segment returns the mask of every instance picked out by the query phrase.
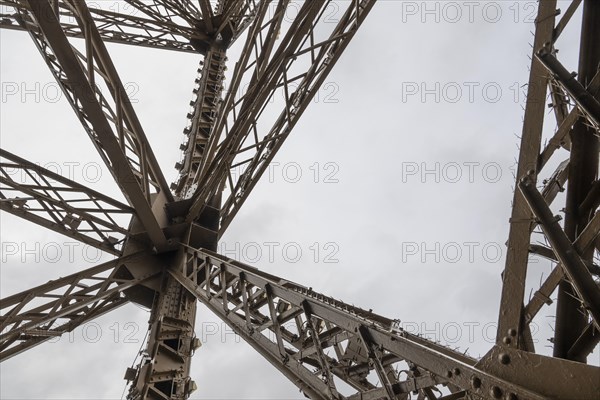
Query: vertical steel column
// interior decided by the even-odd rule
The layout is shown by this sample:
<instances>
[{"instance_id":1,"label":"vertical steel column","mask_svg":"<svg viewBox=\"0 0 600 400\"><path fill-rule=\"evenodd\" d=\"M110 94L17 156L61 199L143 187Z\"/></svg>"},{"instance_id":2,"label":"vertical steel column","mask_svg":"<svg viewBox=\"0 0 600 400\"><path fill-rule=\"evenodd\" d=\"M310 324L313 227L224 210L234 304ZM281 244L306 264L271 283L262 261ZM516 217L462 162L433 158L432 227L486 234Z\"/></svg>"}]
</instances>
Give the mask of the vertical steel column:
<instances>
[{"instance_id":1,"label":"vertical steel column","mask_svg":"<svg viewBox=\"0 0 600 400\"><path fill-rule=\"evenodd\" d=\"M194 332L196 316L197 298L168 273L167 269L186 262L185 250L181 249L175 253L162 255L165 268L163 279L152 308L148 340L144 356L136 369L128 369L125 378L132 382L127 398L131 400L166 400L185 400L197 388L190 376L190 366L193 353L201 344ZM215 196L209 205L193 224L191 224L183 241L190 247L217 250L217 232L219 217L220 196Z\"/></svg>"},{"instance_id":2,"label":"vertical steel column","mask_svg":"<svg viewBox=\"0 0 600 400\"><path fill-rule=\"evenodd\" d=\"M206 146L212 133L220 106L227 57L224 49L217 45L213 45L207 49L202 65L198 70L199 75L195 82L196 86L193 90L196 99L191 101L190 106L194 108L187 116L190 121L188 126L183 130L188 139L180 147L184 152L184 159L175 166L181 171L177 181L171 187L179 198L190 198L197 188L198 182L197 177Z\"/></svg>"},{"instance_id":3,"label":"vertical steel column","mask_svg":"<svg viewBox=\"0 0 600 400\"><path fill-rule=\"evenodd\" d=\"M194 327L196 312L196 300L192 295L168 274L164 274L161 291L154 306L150 322L151 326L146 351L137 370L128 369L126 379L133 380L127 399L176 399L181 400L186 399L195 388L195 384L189 376L192 352L199 346L194 334Z\"/></svg>"},{"instance_id":4,"label":"vertical steel column","mask_svg":"<svg viewBox=\"0 0 600 400\"><path fill-rule=\"evenodd\" d=\"M522 327L523 315L523 306L531 230L533 219L531 211L520 191L516 189L514 193L507 252L506 263L502 278L503 282L497 337L498 344L519 348L528 348L528 343L523 337ZM545 44L552 41L555 23L556 9L556 0L547 0L539 2L531 68L528 85L527 97L518 165L516 177L518 183L530 171L534 171L533 180L537 178L537 164L540 151L543 123L546 110L546 90L548 79L548 72L535 55Z\"/></svg>"},{"instance_id":5,"label":"vertical steel column","mask_svg":"<svg viewBox=\"0 0 600 400\"><path fill-rule=\"evenodd\" d=\"M574 241L590 220L594 211L580 208L598 175L599 155L599 143L594 129L588 125L585 120L579 119L574 126L570 134L571 138L570 166L568 180L564 230L570 240ZM581 308L581 302L577 297L570 282L563 280L559 286L554 343L554 357L568 358L568 352L587 326L587 316ZM581 33L578 79L583 86L587 86L598 71L600 64L600 2L591 0L585 0L583 10L583 19ZM580 256L585 260L591 261L593 257L593 247ZM572 360L586 363L586 355L576 355ZM596 99L600 98L596 93Z\"/></svg>"}]
</instances>

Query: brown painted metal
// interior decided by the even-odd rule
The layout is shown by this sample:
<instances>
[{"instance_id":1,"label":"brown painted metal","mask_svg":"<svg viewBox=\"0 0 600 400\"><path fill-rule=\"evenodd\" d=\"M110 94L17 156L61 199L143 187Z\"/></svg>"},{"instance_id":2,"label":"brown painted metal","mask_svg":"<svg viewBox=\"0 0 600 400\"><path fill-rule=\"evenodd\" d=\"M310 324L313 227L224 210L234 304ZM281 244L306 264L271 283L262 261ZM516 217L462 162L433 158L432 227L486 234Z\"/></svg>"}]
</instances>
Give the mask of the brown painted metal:
<instances>
[{"instance_id":1,"label":"brown painted metal","mask_svg":"<svg viewBox=\"0 0 600 400\"><path fill-rule=\"evenodd\" d=\"M209 251L189 249L187 264L169 272L202 302L226 322L254 348L260 348L268 358L279 360L275 365L304 391L318 390L324 398L335 398L327 384L308 369L325 361L332 373L352 386L370 386L372 391L380 386L392 398L390 391L400 396L399 381L388 382L388 387L373 383L348 379L356 376L350 371L364 368L371 370L380 368L380 378L389 355L396 356L392 363L404 360L418 365L422 373L435 377L431 386L446 382L485 397L495 388L507 396L528 399L546 399L549 393L529 390L547 379L547 372L537 368L538 359L529 360L515 357L511 369L515 375L528 370L527 378L518 383L503 379L499 373L490 373L484 368L479 368L473 359L435 343L393 328L393 321L369 311L355 307L292 282L229 259ZM580 379L581 393L598 393L600 382L594 382L592 373L598 370L594 367L587 367L587 372L576 378L567 373L562 376L554 375L552 387L569 387L574 379ZM340 358L325 355L324 350L344 341L358 340L360 344L357 351L363 354L363 359L350 352L350 344ZM322 337L337 337L337 340L312 340L310 326L306 321L308 308L317 319L310 323L328 327L318 334ZM492 354L483 359L480 364L490 368L491 364L503 367L504 362ZM474 390L470 383L476 378L482 384ZM270 305L268 314L262 311L264 304ZM271 330L271 335L263 334L266 329ZM369 351L360 350L364 344Z\"/></svg>"},{"instance_id":2,"label":"brown painted metal","mask_svg":"<svg viewBox=\"0 0 600 400\"><path fill-rule=\"evenodd\" d=\"M205 150L198 178L198 186L187 220L191 221L202 209L207 200L224 185L229 189L230 195L224 199L219 234L223 234L285 140L350 41L374 4L373 0L344 3L345 13L328 37L315 43L308 39L313 37L322 17L323 2L305 2L278 47L274 47L275 34L278 30L284 15L286 1L282 1L277 9L271 23L266 25L259 24L267 14L266 2L252 25L229 90L223 102L223 106ZM285 108L268 132L256 132L255 127L266 105L282 85L286 98ZM243 76L250 77L248 90L240 99L236 98ZM303 72L298 72L293 76L288 76L288 71L296 62L301 66L303 61L310 66ZM252 53L255 45L262 50L258 56ZM267 39L262 43L262 31ZM292 83L297 85L293 90L289 87ZM236 175L234 169L244 171ZM230 125L226 124L228 116Z\"/></svg>"},{"instance_id":3,"label":"brown painted metal","mask_svg":"<svg viewBox=\"0 0 600 400\"><path fill-rule=\"evenodd\" d=\"M597 203L595 192L598 164L598 118L600 106L596 98L600 81L597 71L600 50L593 38L598 36L598 13L594 2L584 1L580 56L579 81L556 58L555 43L581 3L574 0L553 30L552 40L547 40L549 20L554 20L554 6L545 1L540 3L533 54L528 96L517 176L517 183L526 178L527 184L521 183L523 193L515 192L502 296L497 340L498 345L533 350L523 334L527 334L530 324L544 304L552 304L551 294L559 287L554 346L554 356L585 362L593 347L590 343L597 343L594 331L588 328L590 316L598 313L598 290L588 271L595 249L591 245L597 240L599 229L594 207ZM530 245L529 234L525 234L524 225L530 233L539 224L551 243L550 258L561 262L552 272L523 310L521 304L527 273L527 252L542 250L542 256L547 257L545 250ZM560 164L563 172L556 171L546 184L542 196L535 188L537 177L560 146L571 152L569 159ZM545 87L547 83L549 87L558 129L540 154L542 126L544 121ZM567 189L564 230L552 219L548 206L565 185ZM526 192L528 199L530 210L523 196ZM538 220L533 219L533 209ZM516 333L516 340L510 335ZM548 185L556 179L556 184ZM563 263L568 258L568 266Z\"/></svg>"},{"instance_id":4,"label":"brown painted metal","mask_svg":"<svg viewBox=\"0 0 600 400\"><path fill-rule=\"evenodd\" d=\"M190 366L196 340L194 332L194 325L196 314L196 300L176 281L167 274L162 281L161 289L157 296L150 321L151 326L147 346L141 361L136 370L128 395L128 399L186 399L195 388L194 383L190 377Z\"/></svg>"},{"instance_id":5,"label":"brown painted metal","mask_svg":"<svg viewBox=\"0 0 600 400\"><path fill-rule=\"evenodd\" d=\"M130 218L134 211L129 206L32 163L0 148L0 205L0 209L57 232L115 255L120 255L120 244L129 234L128 230L121 227L114 219L123 215ZM28 177L24 182L22 177Z\"/></svg>"},{"instance_id":6,"label":"brown painted metal","mask_svg":"<svg viewBox=\"0 0 600 400\"><path fill-rule=\"evenodd\" d=\"M132 381L128 395L129 400L148 399L185 399L195 390L196 385L190 376L191 358L201 343L194 333L197 302L195 296L168 273L163 271L159 286L155 292L151 307L150 326L148 339L145 352L137 368L131 371L132 376L128 380ZM218 213L203 216L204 225L192 224L183 242L183 246L202 247L217 249L217 234L214 230L218 224ZM162 257L162 264L169 268L178 269L186 265L185 251L180 250L169 258ZM214 199L211 205L218 208L218 199Z\"/></svg>"},{"instance_id":7,"label":"brown painted metal","mask_svg":"<svg viewBox=\"0 0 600 400\"><path fill-rule=\"evenodd\" d=\"M216 46L208 49L201 66L198 70L199 75L194 82L198 85L194 87L193 92L196 98L190 103L193 107L193 111L188 114L189 124L184 130L187 140L181 147L184 152L184 158L177 166L181 171L177 182L172 185L175 195L181 198L187 199L196 191L198 186L197 177L207 142L211 136L220 105L226 62L225 50Z\"/></svg>"},{"instance_id":8,"label":"brown painted metal","mask_svg":"<svg viewBox=\"0 0 600 400\"><path fill-rule=\"evenodd\" d=\"M4 314L0 317L0 362L5 360L46 340L72 330L83 323L125 303L127 299L123 296L123 292L160 273L160 269L148 269L146 274L135 278L126 271L127 266L139 263L148 264L143 254L136 254L114 260L28 290L2 299L0 307Z\"/></svg>"},{"instance_id":9,"label":"brown painted metal","mask_svg":"<svg viewBox=\"0 0 600 400\"><path fill-rule=\"evenodd\" d=\"M532 214L523 197L519 191L515 191L513 199L513 208L510 220L510 227L506 260L506 266L502 276L503 281L500 313L498 322L497 343L506 342L505 338L510 337L509 332L516 332L515 340L511 340L507 345L518 348L522 347L521 341L523 300L525 293L525 278L526 280L530 238L532 227ZM537 175L538 156L540 152L543 120L546 109L546 87L548 79L548 74L542 64L534 56L532 59L520 151L516 176L518 180L530 171L534 172L534 182ZM534 53L552 40L555 25L556 1L552 0L540 2L536 22L536 28L533 46Z\"/></svg>"},{"instance_id":10,"label":"brown painted metal","mask_svg":"<svg viewBox=\"0 0 600 400\"><path fill-rule=\"evenodd\" d=\"M0 28L27 30L128 201L126 205L1 150L0 209L117 255L118 259L0 300L0 362L130 301L151 308L149 338L141 363L125 375L131 383L128 399L186 399L195 388L190 373L191 357L199 344L194 332L197 299L208 307L306 395L315 399L409 399L412 391L421 399L440 400L467 398L540 399L594 398L600 391L600 368L585 364L586 356L599 344L600 292L594 277L599 267L591 261L600 236L598 165L598 94L600 85L599 2L584 1L578 83L556 57L555 46L582 1L574 0L557 23L556 0L541 1L539 6L517 176L520 188L515 190L496 344L480 361L400 329L396 322L214 253L218 239L223 234L373 6L376 0L340 1L344 16L323 35L322 16L330 0L304 1L293 20L282 23L289 1L220 0L213 8L210 1L125 0L144 16L130 16L87 7L85 2L73 0L0 1L0 6L14 11L0 16ZM201 53L205 61L198 71L178 181L170 192L134 111L125 94L104 42ZM529 326L560 285L555 358L535 354ZM524 299L528 255L533 252L558 263L530 300ZM228 93L221 95L227 47L247 33L240 59L235 64ZM286 102L268 131L256 130L266 106L278 90L283 91ZM548 85L557 129L544 149L541 143ZM548 209L567 185L566 223L561 228ZM18 182L2 171L9 166L25 171L34 184ZM531 232L538 226L546 233L550 247L530 243ZM535 180L548 164L558 165L538 192ZM84 38L85 51L80 54L67 38ZM109 88L110 98L94 89L99 79ZM568 160L554 160L560 147L571 152ZM120 214L131 215L126 228L114 219ZM346 398L341 394L341 381L355 391ZM78 208L70 202L74 197L93 205ZM250 85L241 97L236 96L243 82ZM402 377L395 372L398 367L407 373Z\"/></svg>"},{"instance_id":11,"label":"brown painted metal","mask_svg":"<svg viewBox=\"0 0 600 400\"><path fill-rule=\"evenodd\" d=\"M581 206L598 177L600 143L598 139L598 131L600 127L600 94L594 95L585 90L597 73L600 62L600 47L597 42L600 35L600 3L592 1L584 1L580 44L578 80L564 76L565 69L558 63L554 63L557 79L571 95L580 111L587 117L576 122L571 132L570 168L565 209L564 231L569 241L574 241L591 219L591 210L581 210ZM581 276L573 264L570 268L564 265L571 281L564 280L560 283L557 304L554 344L554 357L568 358L570 349L577 341L588 324L587 313L580 313L581 301L595 293L582 292L578 288L587 277ZM573 255L589 262L593 259L594 249ZM598 325L600 316L600 304L595 303L596 310L589 310ZM586 357L582 354L573 360L586 362Z\"/></svg>"},{"instance_id":12,"label":"brown painted metal","mask_svg":"<svg viewBox=\"0 0 600 400\"><path fill-rule=\"evenodd\" d=\"M102 39L106 42L191 53L196 53L197 51L192 43L203 43L207 38L196 30L188 26L182 26L166 19L160 19L145 18L91 7L90 10L97 25ZM28 31L32 29L37 29L37 24L31 19L28 6L23 1L9 0L0 0L0 6L4 9L10 7L15 9L15 13L0 13L0 28L7 29ZM61 16L60 24L67 37L84 38L84 34L78 24L74 23L74 15L72 11L64 2L58 2Z\"/></svg>"},{"instance_id":13,"label":"brown painted metal","mask_svg":"<svg viewBox=\"0 0 600 400\"><path fill-rule=\"evenodd\" d=\"M541 195L535 187L533 181L528 177L526 177L520 182L519 187L531 209L539 220L543 231L548 239L556 256L569 279L569 282L577 293L577 309L582 308L588 311L592 317L594 324L600 328L600 288L596 283L574 245L560 226L556 217L554 216Z\"/></svg>"},{"instance_id":14,"label":"brown painted metal","mask_svg":"<svg viewBox=\"0 0 600 400\"><path fill-rule=\"evenodd\" d=\"M44 37L38 36L30 30L48 64L52 68L56 79L63 89L78 114L96 147L118 183L128 201L140 219L150 239L160 251L168 247L168 243L150 203L150 182L154 182L156 190L166 187L162 173L142 132L130 132L133 138L125 137L124 122L117 119L116 131L112 128L103 105L105 101L93 83L95 72L93 68L86 71L82 68L75 49L71 46L52 10L51 5L45 1L28 2L33 15ZM123 101L116 100L116 106L120 107L127 103L125 90L117 79L108 84ZM87 61L92 62L91 57L101 56L106 50L96 47L88 49ZM136 171L131 161L131 153L140 160L140 172ZM117 112L112 115L127 115L127 112ZM166 190L159 191L164 200ZM110 64L107 58L103 58L106 65ZM138 179L136 175L142 175L142 180Z\"/></svg>"}]
</instances>

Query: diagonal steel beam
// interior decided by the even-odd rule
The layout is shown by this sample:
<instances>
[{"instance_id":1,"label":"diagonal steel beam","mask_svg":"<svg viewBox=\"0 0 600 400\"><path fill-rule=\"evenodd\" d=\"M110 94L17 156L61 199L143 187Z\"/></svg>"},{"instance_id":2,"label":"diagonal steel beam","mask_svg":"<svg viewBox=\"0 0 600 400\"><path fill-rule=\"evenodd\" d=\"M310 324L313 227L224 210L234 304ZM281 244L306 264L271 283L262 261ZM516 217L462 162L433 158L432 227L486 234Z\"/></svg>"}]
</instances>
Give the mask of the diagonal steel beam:
<instances>
[{"instance_id":1,"label":"diagonal steel beam","mask_svg":"<svg viewBox=\"0 0 600 400\"><path fill-rule=\"evenodd\" d=\"M589 120L590 124L594 126L596 130L600 129L600 102L594 98L594 95L587 90L585 86L576 79L576 74L569 72L557 59L553 54L551 49L544 47L536 53L536 56L548 71L554 75L559 83L575 102L581 113Z\"/></svg>"},{"instance_id":2,"label":"diagonal steel beam","mask_svg":"<svg viewBox=\"0 0 600 400\"><path fill-rule=\"evenodd\" d=\"M595 348L600 342L600 331L593 322L589 322L581 334L571 347L568 352L567 356L571 359L578 359L582 357L586 357L593 352Z\"/></svg>"},{"instance_id":3,"label":"diagonal steel beam","mask_svg":"<svg viewBox=\"0 0 600 400\"><path fill-rule=\"evenodd\" d=\"M53 337L65 332L64 324L70 330L74 321L90 319L87 315L116 301L124 300L122 292L160 273L160 270L153 270L134 278L123 269L129 264L142 262L144 254L140 253L117 259L42 285L0 300L0 309L3 313L0 317L0 355L13 356L23 349L21 345L31 339ZM0 361L7 359L0 356Z\"/></svg>"},{"instance_id":4,"label":"diagonal steel beam","mask_svg":"<svg viewBox=\"0 0 600 400\"><path fill-rule=\"evenodd\" d=\"M533 297L524 308L525 324L530 323L543 305L551 302L550 297L565 275L564 269L561 265L557 265L536 292ZM573 244L579 254L586 252L594 243L600 235L600 213L596 213L586 228L581 233ZM552 254L553 258L556 259L556 255ZM551 252L553 250L547 249Z\"/></svg>"},{"instance_id":5,"label":"diagonal steel beam","mask_svg":"<svg viewBox=\"0 0 600 400\"><path fill-rule=\"evenodd\" d=\"M533 364L522 363L517 359L511 360L513 369L520 371L536 382L548 381L548 387L541 392L530 389L526 383L516 384L495 373L479 368L474 359L438 344L409 333L395 326L393 321L370 311L360 309L280 277L273 275L206 250L186 248L187 262L169 270L170 274L224 321L271 363L288 377L311 398L331 398L330 388L327 384L327 373L319 366L325 361L337 379L346 380L353 370L373 371L377 363L383 371L399 362L406 362L417 367L420 375L433 377L428 387L419 388L421 395L443 383L457 392L465 391L471 395L497 398L496 393L506 394L506 398L544 399L559 385L571 385L574 378L582 382L590 382L592 378L588 371L585 376L557 377L551 382L534 372ZM344 341L344 350L340 356L324 351L306 351L320 345L322 350L330 350L334 345L327 340L312 340L310 332L333 328L337 330L331 335L338 335L342 331L350 338ZM376 393L401 394L401 382L390 382L388 390L380 383L358 392L356 398L377 388L382 390ZM588 395L599 388L597 384L579 389ZM360 343L360 337L368 338L370 355ZM551 363L545 359L536 361L542 369ZM280 322L296 314L295 324ZM307 324L306 307L310 309L311 324ZM488 362L503 365L496 357ZM282 353L280 342L284 344Z\"/></svg>"},{"instance_id":6,"label":"diagonal steel beam","mask_svg":"<svg viewBox=\"0 0 600 400\"><path fill-rule=\"evenodd\" d=\"M213 19L214 15L213 12L212 7L209 0L198 0L202 16L202 20L205 25L208 32L212 33L214 29L213 23Z\"/></svg>"},{"instance_id":7,"label":"diagonal steel beam","mask_svg":"<svg viewBox=\"0 0 600 400\"><path fill-rule=\"evenodd\" d=\"M54 72L58 82L66 92L84 125L94 143L128 201L135 210L151 241L158 250L165 250L168 246L167 240L157 219L163 220L164 211L159 206L157 211L159 215L155 216L151 204L150 183L164 196L156 201L164 202L171 193L165 189L166 184L143 132L136 130L135 120L126 105L128 101L124 90L112 68L112 64L101 44L97 42L98 34L92 22L85 25L89 29L88 64L96 57L111 81L108 85L116 95L116 131L111 127L103 106L94 89L94 67L89 65L86 72L61 28L51 5L47 0L40 1L28 1L32 13L44 36L36 36L34 32L30 32L34 38L40 41L38 45L48 64L58 68ZM123 129L127 119L133 132ZM137 157L139 163L133 163L130 153Z\"/></svg>"},{"instance_id":8,"label":"diagonal steel beam","mask_svg":"<svg viewBox=\"0 0 600 400\"><path fill-rule=\"evenodd\" d=\"M275 14L268 24L263 23L260 12L250 29L245 51L233 74L232 85L224 101L212 135L206 147L197 180L198 186L187 220L193 220L218 188L225 184L229 193L224 199L219 235L222 235L313 98L374 4L374 0L343 3L346 9L338 24L324 34L321 30L325 2L306 2L278 46L274 43L286 2L280 2ZM258 132L256 127L265 114L265 109L276 93L282 93L284 97L283 109L273 110L280 115L267 132ZM234 98L243 79L249 79L249 89L240 99ZM252 48L260 49L259 53L253 55Z\"/></svg>"},{"instance_id":9,"label":"diagonal steel beam","mask_svg":"<svg viewBox=\"0 0 600 400\"><path fill-rule=\"evenodd\" d=\"M553 44L558 39L569 22L577 10L582 1L583 0L573 0L567 9L563 16L556 25L553 34Z\"/></svg>"},{"instance_id":10,"label":"diagonal steel beam","mask_svg":"<svg viewBox=\"0 0 600 400\"><path fill-rule=\"evenodd\" d=\"M131 5L132 13L120 13L91 6L90 11L94 18L103 41L107 42L190 53L196 53L198 45L204 42L208 39L206 35L189 26L183 26L168 20L160 20L145 18L135 15L138 10L135 5ZM0 28L12 30L27 31L38 28L36 23L31 17L27 4L16 0L0 0L0 6L4 7L4 12L0 13ZM84 33L78 24L74 23L75 16L67 5L65 0L59 0L58 4L60 15L60 24L67 37L84 38ZM9 12L8 7L13 8L12 12Z\"/></svg>"},{"instance_id":11,"label":"diagonal steel beam","mask_svg":"<svg viewBox=\"0 0 600 400\"><path fill-rule=\"evenodd\" d=\"M6 151L0 148L0 209L92 246L116 255L122 253L117 246L128 237L129 232L116 221L123 215L129 220L134 212L130 207L105 195L63 177Z\"/></svg>"},{"instance_id":12,"label":"diagonal steel beam","mask_svg":"<svg viewBox=\"0 0 600 400\"><path fill-rule=\"evenodd\" d=\"M532 180L528 176L519 183L519 187L531 209L539 220L541 227L549 241L556 256L560 261L565 273L569 278L577 293L584 307L591 315L597 327L600 327L600 289L593 279L585 264L577 253L576 249L560 226L557 220L545 202L542 196L537 190Z\"/></svg>"},{"instance_id":13,"label":"diagonal steel beam","mask_svg":"<svg viewBox=\"0 0 600 400\"><path fill-rule=\"evenodd\" d=\"M117 308L126 304L128 302L125 298L106 299L102 304L101 304L61 325L51 329L44 330L32 331L30 335L22 337L19 343L0 351L0 361L8 360L10 358L41 344L53 338L72 331L76 328Z\"/></svg>"},{"instance_id":14,"label":"diagonal steel beam","mask_svg":"<svg viewBox=\"0 0 600 400\"><path fill-rule=\"evenodd\" d=\"M99 73L104 79L113 97L117 103L118 110L122 113L123 121L132 133L133 139L137 146L137 154L141 159L141 166L142 173L149 175L142 178L144 192L149 192L148 184L152 183L169 201L174 200L168 188L167 183L138 118L127 95L126 91L97 28L92 15L84 2L71 0L69 3L83 31L87 32L85 36L87 41L87 59L88 63L95 61L98 67ZM95 72L92 68L87 70L91 80Z\"/></svg>"}]
</instances>

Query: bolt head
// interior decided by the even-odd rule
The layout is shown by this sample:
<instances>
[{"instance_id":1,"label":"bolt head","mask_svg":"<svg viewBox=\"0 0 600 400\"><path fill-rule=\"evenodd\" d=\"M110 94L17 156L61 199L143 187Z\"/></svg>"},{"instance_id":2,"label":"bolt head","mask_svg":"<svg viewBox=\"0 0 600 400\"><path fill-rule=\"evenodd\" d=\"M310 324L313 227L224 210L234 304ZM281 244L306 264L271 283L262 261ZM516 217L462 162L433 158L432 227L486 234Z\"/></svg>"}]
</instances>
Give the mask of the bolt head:
<instances>
[{"instance_id":1,"label":"bolt head","mask_svg":"<svg viewBox=\"0 0 600 400\"><path fill-rule=\"evenodd\" d=\"M506 353L500 353L498 357L499 362L504 365L508 365L510 362L510 356Z\"/></svg>"}]
</instances>

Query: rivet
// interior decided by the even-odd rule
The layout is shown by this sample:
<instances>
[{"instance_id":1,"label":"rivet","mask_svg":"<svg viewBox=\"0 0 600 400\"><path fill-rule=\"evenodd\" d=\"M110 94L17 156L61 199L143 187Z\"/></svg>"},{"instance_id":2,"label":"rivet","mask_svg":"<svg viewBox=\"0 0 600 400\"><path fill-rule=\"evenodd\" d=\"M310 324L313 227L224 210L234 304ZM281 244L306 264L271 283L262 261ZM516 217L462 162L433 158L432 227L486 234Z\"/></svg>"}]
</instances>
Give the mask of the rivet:
<instances>
[{"instance_id":1,"label":"rivet","mask_svg":"<svg viewBox=\"0 0 600 400\"><path fill-rule=\"evenodd\" d=\"M454 375L458 375L456 376L460 375L461 372L460 369L456 368L453 370Z\"/></svg>"},{"instance_id":2,"label":"rivet","mask_svg":"<svg viewBox=\"0 0 600 400\"><path fill-rule=\"evenodd\" d=\"M494 398L501 398L502 394L502 390L497 386L493 386L490 390L490 395Z\"/></svg>"},{"instance_id":3,"label":"rivet","mask_svg":"<svg viewBox=\"0 0 600 400\"><path fill-rule=\"evenodd\" d=\"M508 331L508 335L513 337L517 335L517 330L513 328L510 328Z\"/></svg>"},{"instance_id":4,"label":"rivet","mask_svg":"<svg viewBox=\"0 0 600 400\"><path fill-rule=\"evenodd\" d=\"M512 339L510 337L506 336L504 337L503 338L503 343L507 345L511 344L512 343Z\"/></svg>"},{"instance_id":5,"label":"rivet","mask_svg":"<svg viewBox=\"0 0 600 400\"><path fill-rule=\"evenodd\" d=\"M478 377L474 376L471 379L471 386L476 389L480 388L482 384L481 380Z\"/></svg>"},{"instance_id":6,"label":"rivet","mask_svg":"<svg viewBox=\"0 0 600 400\"><path fill-rule=\"evenodd\" d=\"M518 400L518 398L516 394L514 393L509 393L506 397L507 400Z\"/></svg>"},{"instance_id":7,"label":"rivet","mask_svg":"<svg viewBox=\"0 0 600 400\"><path fill-rule=\"evenodd\" d=\"M505 364L503 365L508 365L510 362L510 357L509 355L505 353L500 353L498 357L500 363Z\"/></svg>"}]
</instances>

